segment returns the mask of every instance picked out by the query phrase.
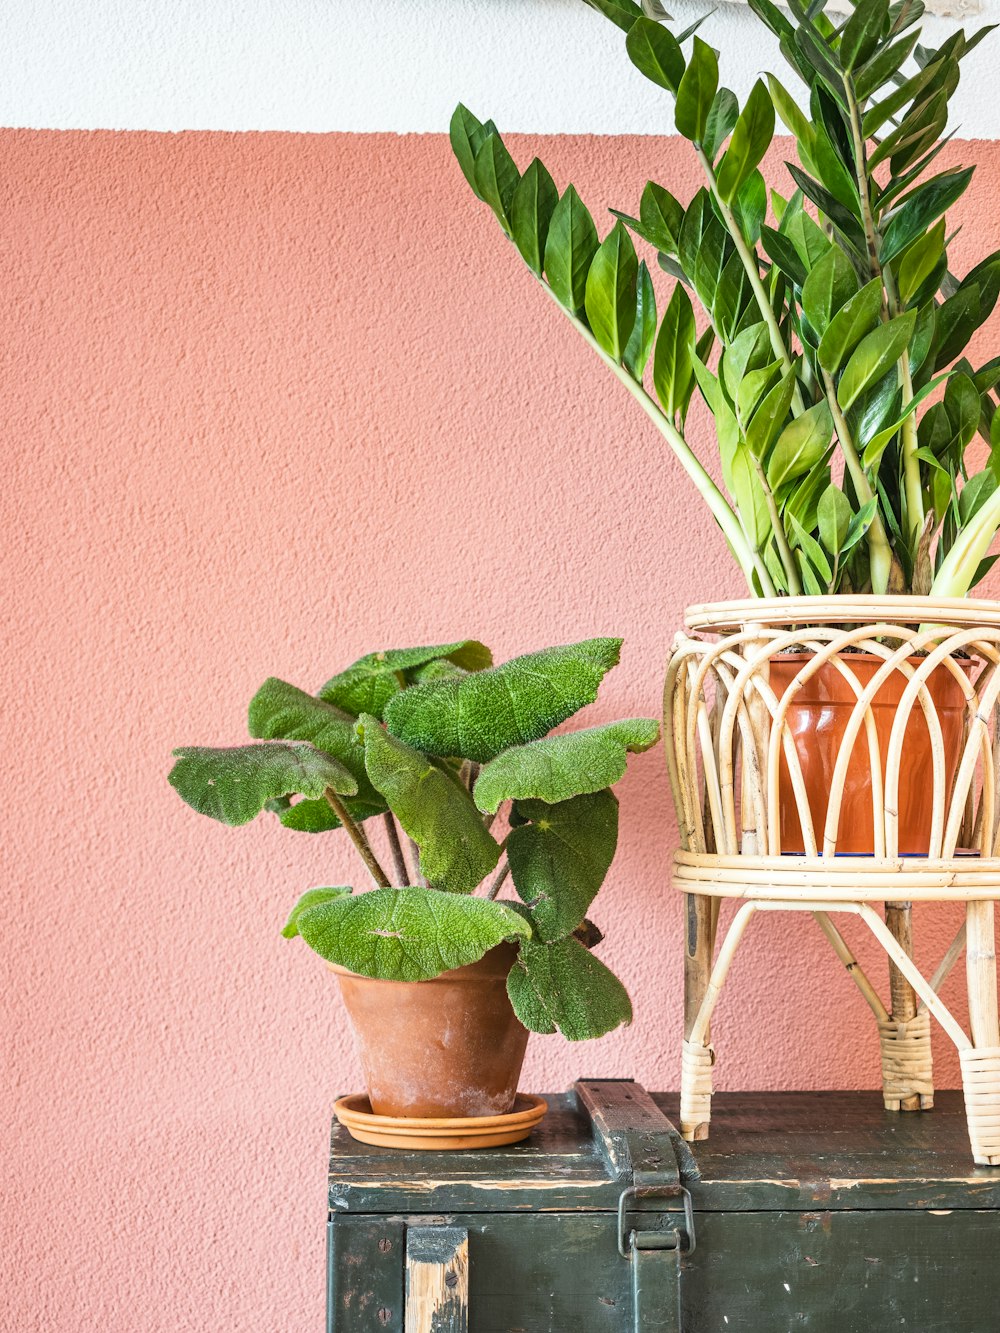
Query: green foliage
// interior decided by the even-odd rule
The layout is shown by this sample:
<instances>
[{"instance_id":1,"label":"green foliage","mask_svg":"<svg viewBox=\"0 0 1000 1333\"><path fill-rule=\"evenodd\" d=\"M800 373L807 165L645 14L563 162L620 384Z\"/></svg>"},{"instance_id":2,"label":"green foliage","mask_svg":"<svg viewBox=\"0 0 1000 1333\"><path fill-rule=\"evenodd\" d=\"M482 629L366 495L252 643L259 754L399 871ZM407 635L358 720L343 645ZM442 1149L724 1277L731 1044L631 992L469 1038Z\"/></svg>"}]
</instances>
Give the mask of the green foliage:
<instances>
[{"instance_id":1,"label":"green foliage","mask_svg":"<svg viewBox=\"0 0 1000 1333\"><path fill-rule=\"evenodd\" d=\"M358 895L340 896L293 914L298 934L322 957L365 977L400 981L422 981L478 960L490 949L506 940L529 939L532 930L524 918L505 903L440 893L428 888L381 889Z\"/></svg>"},{"instance_id":2,"label":"green foliage","mask_svg":"<svg viewBox=\"0 0 1000 1333\"><path fill-rule=\"evenodd\" d=\"M581 794L595 792L612 785L624 775L628 753L642 752L651 748L659 738L659 726L653 719L635 718L547 738L507 749L483 767L474 790L476 802L480 809L493 813L504 800L522 801L536 799L555 804Z\"/></svg>"},{"instance_id":3,"label":"green foliage","mask_svg":"<svg viewBox=\"0 0 1000 1333\"><path fill-rule=\"evenodd\" d=\"M383 709L390 699L413 681L415 674L432 663L446 661L466 671L477 671L492 665L492 657L486 646L474 641L422 648L383 650L366 655L330 679L318 692L319 698L338 707L355 717L368 713L381 718Z\"/></svg>"},{"instance_id":4,"label":"green foliage","mask_svg":"<svg viewBox=\"0 0 1000 1333\"><path fill-rule=\"evenodd\" d=\"M362 715L357 728L363 740L367 773L374 787L380 792L403 829L420 846L420 870L432 886L454 893L469 893L497 866L501 848L485 827L467 789L448 776L424 754L389 734L374 717Z\"/></svg>"},{"instance_id":5,"label":"green foliage","mask_svg":"<svg viewBox=\"0 0 1000 1333\"><path fill-rule=\"evenodd\" d=\"M286 938L294 938L299 935L298 922L301 915L312 908L350 894L354 891L349 887L318 887L306 891L293 908L281 934Z\"/></svg>"},{"instance_id":6,"label":"green foliage","mask_svg":"<svg viewBox=\"0 0 1000 1333\"><path fill-rule=\"evenodd\" d=\"M460 756L481 764L489 761L504 750L536 740L594 700L603 677L619 660L621 639L594 639L523 656L459 680L448 680L419 685L398 695L385 710L385 719L392 733L421 751L440 756Z\"/></svg>"},{"instance_id":7,"label":"green foliage","mask_svg":"<svg viewBox=\"0 0 1000 1333\"><path fill-rule=\"evenodd\" d=\"M757 81L743 105L720 83L718 53L692 29L674 34L661 7L624 0L586 0L625 33L625 55L673 103L676 128L693 145L705 182L686 205L655 181L647 183L636 215L615 208L617 221L602 242L590 213L570 185L553 209L540 273L537 242L518 249L658 428L717 519L754 595L905 590L962 596L980 577L1000 516L1000 496L982 476L1000 477L997 375L962 358L1000 296L1000 252L986 256L961 278L951 271L952 212L969 186L972 168L953 166L934 172L964 60L989 30L955 32L935 49L919 45L921 7L884 0L854 0L844 21L796 1L787 15L769 0L751 0L752 13L775 35L797 87L770 72ZM496 131L459 107L451 131L459 166L506 226L510 211L475 166ZM689 403L697 386L715 417L724 491L685 436ZM776 113L795 139L795 160L786 164L791 186L764 180L760 168L773 138ZM649 271L622 238L624 226L653 250L672 287L659 298ZM990 447L984 473L969 455L977 435ZM966 383L945 407L939 385L961 375Z\"/></svg>"},{"instance_id":8,"label":"green foliage","mask_svg":"<svg viewBox=\"0 0 1000 1333\"><path fill-rule=\"evenodd\" d=\"M232 827L251 822L271 801L294 794L317 798L330 789L339 794L355 795L359 785L346 767L337 760L307 744L263 743L227 748L181 747L173 752L176 761L167 779L185 802L198 812Z\"/></svg>"},{"instance_id":9,"label":"green foliage","mask_svg":"<svg viewBox=\"0 0 1000 1333\"><path fill-rule=\"evenodd\" d=\"M632 719L546 739L546 733L594 700L605 673L618 663L621 641L604 637L525 655L493 668L490 650L475 641L370 653L330 679L317 697L272 676L249 703L248 727L256 743L228 749L178 749L169 780L194 809L230 824L244 824L267 808L288 828L315 833L344 827L377 887L356 895L349 887L309 888L295 905L282 932L286 938L300 937L323 958L373 978L419 981L477 960L504 940L517 944L521 960L511 984L522 1010L537 1008L535 1026L561 1030L573 1039L603 1033L632 1015L622 985L587 951L602 935L585 917L614 859L618 830L618 803L610 787L624 772L627 754L654 745L659 729L654 719ZM635 338L621 353L638 364L648 357L656 320L648 269L636 261L629 293ZM592 301L606 299L623 312L621 272L632 243L621 226L592 285ZM460 108L452 137L477 139L476 121ZM500 828L510 828L501 842L490 830L502 805ZM472 789L488 795L489 813L476 806ZM535 200L545 193L544 176L534 171ZM467 146L475 164L487 138ZM528 215L511 204L512 229ZM507 883L517 896L501 900L496 895ZM364 823L381 814L371 834Z\"/></svg>"},{"instance_id":10,"label":"green foliage","mask_svg":"<svg viewBox=\"0 0 1000 1333\"><path fill-rule=\"evenodd\" d=\"M624 987L614 974L577 940L571 936L551 943L522 942L518 959L508 977L508 993L518 1018L532 1031L550 1033L557 1029L568 1039L574 1041L598 1037L632 1020L632 1007Z\"/></svg>"},{"instance_id":11,"label":"green foliage","mask_svg":"<svg viewBox=\"0 0 1000 1333\"><path fill-rule=\"evenodd\" d=\"M538 937L545 942L559 939L573 932L583 920L602 884L615 854L618 834L618 802L612 792L606 789L553 804L535 800L518 801L514 813L519 823L512 827L507 840L507 853L514 885L520 898L531 907L531 917Z\"/></svg>"}]
</instances>

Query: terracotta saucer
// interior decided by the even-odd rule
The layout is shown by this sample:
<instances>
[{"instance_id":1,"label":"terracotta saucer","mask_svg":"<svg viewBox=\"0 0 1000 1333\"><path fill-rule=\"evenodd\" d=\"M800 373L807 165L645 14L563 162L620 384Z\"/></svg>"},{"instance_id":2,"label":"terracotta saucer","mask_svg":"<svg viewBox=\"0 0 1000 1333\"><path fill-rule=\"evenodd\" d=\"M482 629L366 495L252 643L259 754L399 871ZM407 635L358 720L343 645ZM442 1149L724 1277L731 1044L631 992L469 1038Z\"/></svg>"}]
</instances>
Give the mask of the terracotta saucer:
<instances>
[{"instance_id":1,"label":"terracotta saucer","mask_svg":"<svg viewBox=\"0 0 1000 1333\"><path fill-rule=\"evenodd\" d=\"M505 1115L457 1118L406 1118L375 1115L365 1094L353 1094L339 1099L333 1106L338 1119L355 1140L367 1144L416 1150L456 1150L512 1144L526 1138L547 1112L547 1101L541 1096L517 1094L513 1111Z\"/></svg>"}]
</instances>

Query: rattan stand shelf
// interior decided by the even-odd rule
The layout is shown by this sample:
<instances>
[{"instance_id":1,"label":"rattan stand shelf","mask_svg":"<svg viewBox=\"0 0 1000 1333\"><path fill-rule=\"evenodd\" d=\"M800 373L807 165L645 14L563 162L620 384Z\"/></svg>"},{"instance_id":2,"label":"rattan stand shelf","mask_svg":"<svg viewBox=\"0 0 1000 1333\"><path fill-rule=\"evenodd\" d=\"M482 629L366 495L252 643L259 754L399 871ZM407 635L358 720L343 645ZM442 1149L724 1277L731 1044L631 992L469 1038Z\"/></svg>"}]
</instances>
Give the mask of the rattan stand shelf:
<instances>
[{"instance_id":1,"label":"rattan stand shelf","mask_svg":"<svg viewBox=\"0 0 1000 1333\"><path fill-rule=\"evenodd\" d=\"M670 659L665 690L665 748L682 844L674 859L673 885L686 894L685 1036L682 1061L681 1132L690 1140L707 1138L712 1094L711 1018L736 951L756 912L809 912L875 1015L881 1048L884 1101L889 1110L916 1110L933 1105L931 1018L936 1020L959 1050L971 1146L976 1163L1000 1167L1000 1042L994 936L994 902L1000 895L1000 604L970 600L860 596L743 601L692 607L685 618L692 636L678 634ZM852 692L822 817L810 808L797 741L788 720L796 696L830 663ZM921 715L929 743L929 771L918 776L930 793L927 855L899 854L900 785L914 780L904 769L907 727ZM954 941L929 980L913 963L913 903L962 902L966 910ZM850 762L866 765L873 825L873 855L838 854L845 780ZM870 929L889 959L890 1001L887 1005L857 962L833 917L854 914ZM960 686L961 732L951 763L928 681L934 671L949 673ZM965 950L971 1030L965 1030L939 997L940 986ZM888 743L880 743L874 715L890 682L898 686ZM781 801L794 803L803 846L790 854L783 844ZM780 692L770 685L775 658L793 654L796 669ZM720 904L725 897L739 901L716 950Z\"/></svg>"}]
</instances>

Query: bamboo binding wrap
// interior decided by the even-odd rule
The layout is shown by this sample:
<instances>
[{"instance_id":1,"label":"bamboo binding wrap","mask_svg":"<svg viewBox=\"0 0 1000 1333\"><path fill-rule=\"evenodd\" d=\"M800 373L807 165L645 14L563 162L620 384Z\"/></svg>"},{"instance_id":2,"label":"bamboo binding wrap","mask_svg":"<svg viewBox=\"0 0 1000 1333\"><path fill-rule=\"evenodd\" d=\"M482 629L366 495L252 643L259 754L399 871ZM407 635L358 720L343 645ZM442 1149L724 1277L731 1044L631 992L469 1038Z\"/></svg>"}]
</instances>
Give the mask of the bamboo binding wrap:
<instances>
[{"instance_id":1,"label":"bamboo binding wrap","mask_svg":"<svg viewBox=\"0 0 1000 1333\"><path fill-rule=\"evenodd\" d=\"M847 596L749 600L691 607L671 653L663 699L667 763L680 834L672 882L700 905L688 923L687 1011L682 1076L682 1131L691 1138L707 1134L711 1093L710 1021L728 966L751 915L759 909L810 910L873 1009L880 1036L884 1092L888 1107L933 1104L929 1018L937 1017L960 1050L972 1141L977 1161L1000 1164L1000 1053L993 946L993 901L1000 897L1000 603L921 597ZM836 757L825 815L814 822L788 713L795 697L827 663L854 695ZM952 900L967 904L970 938L968 956L971 1038L943 1005L936 992L966 945L964 924L931 983L917 973L909 953L910 903ZM921 714L929 737L930 828L927 856L900 854L898 809L907 726ZM848 763L867 765L872 805L873 855L837 854ZM861 915L890 957L893 1003L886 1008L829 917L833 911ZM962 717L957 767L947 761L941 723L927 682L935 671L951 673ZM881 746L873 710L877 694L895 680L900 684L887 745ZM779 794L793 800L803 841L792 853L783 846ZM743 900L714 965L712 961L721 898ZM778 690L770 683L775 657L798 653L788 685ZM887 903L886 922L870 905Z\"/></svg>"}]
</instances>

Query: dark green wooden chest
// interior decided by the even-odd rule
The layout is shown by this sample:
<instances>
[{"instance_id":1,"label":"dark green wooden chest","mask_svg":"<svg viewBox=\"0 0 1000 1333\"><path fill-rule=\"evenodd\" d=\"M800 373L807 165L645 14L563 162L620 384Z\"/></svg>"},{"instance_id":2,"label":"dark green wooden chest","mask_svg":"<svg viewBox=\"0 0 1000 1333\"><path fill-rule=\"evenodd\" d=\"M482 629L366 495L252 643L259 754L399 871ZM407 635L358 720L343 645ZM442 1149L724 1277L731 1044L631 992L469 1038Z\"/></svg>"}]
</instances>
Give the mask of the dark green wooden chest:
<instances>
[{"instance_id":1,"label":"dark green wooden chest","mask_svg":"<svg viewBox=\"0 0 1000 1333\"><path fill-rule=\"evenodd\" d=\"M933 1113L887 1114L874 1093L719 1094L713 1106L712 1138L692 1152L675 1132L676 1094L647 1094L637 1083L581 1080L569 1093L551 1097L547 1119L525 1144L465 1153L413 1153L358 1145L334 1125L330 1178L328 1333L619 1333L623 1330L696 1333L884 1333L992 1333L1000 1328L1000 1170L972 1167L960 1093L939 1093Z\"/></svg>"}]
</instances>

